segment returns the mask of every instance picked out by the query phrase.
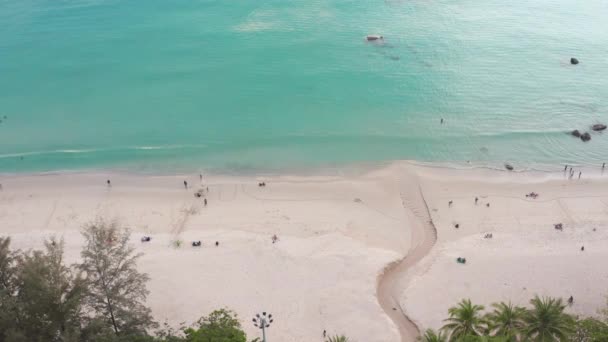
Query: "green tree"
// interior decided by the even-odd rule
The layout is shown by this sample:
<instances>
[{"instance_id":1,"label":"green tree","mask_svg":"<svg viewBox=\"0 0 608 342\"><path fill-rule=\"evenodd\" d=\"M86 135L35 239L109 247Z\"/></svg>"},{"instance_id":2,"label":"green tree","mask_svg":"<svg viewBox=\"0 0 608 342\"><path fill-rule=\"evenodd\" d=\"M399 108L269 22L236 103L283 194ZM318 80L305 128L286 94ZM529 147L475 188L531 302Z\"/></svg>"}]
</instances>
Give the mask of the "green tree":
<instances>
[{"instance_id":1,"label":"green tree","mask_svg":"<svg viewBox=\"0 0 608 342\"><path fill-rule=\"evenodd\" d=\"M527 325L524 332L525 337L536 342L550 342L567 341L567 339L574 331L575 322L573 318L564 312L566 306L561 299L546 297L540 298L536 295L530 302L533 308L527 312L525 319Z\"/></svg>"},{"instance_id":2,"label":"green tree","mask_svg":"<svg viewBox=\"0 0 608 342\"><path fill-rule=\"evenodd\" d=\"M432 329L427 329L424 334L418 338L419 341L424 342L447 342L447 338L446 337L441 331L437 332L436 332Z\"/></svg>"},{"instance_id":3,"label":"green tree","mask_svg":"<svg viewBox=\"0 0 608 342\"><path fill-rule=\"evenodd\" d=\"M513 306L510 302L507 304L503 302L491 304L494 310L486 315L486 321L488 324L488 328L490 335L499 336L504 336L513 341L519 340L520 335L523 331L525 327L525 323L526 309L521 307Z\"/></svg>"},{"instance_id":4,"label":"green tree","mask_svg":"<svg viewBox=\"0 0 608 342\"><path fill-rule=\"evenodd\" d=\"M81 275L63 264L63 252L64 242L52 240L45 242L45 251L34 251L23 256L20 261L18 275L19 289L18 300L22 307L23 312L22 323L28 334L32 334L42 341L63 341L77 338L80 332L83 304L83 298L86 291L85 281Z\"/></svg>"},{"instance_id":5,"label":"green tree","mask_svg":"<svg viewBox=\"0 0 608 342\"><path fill-rule=\"evenodd\" d=\"M334 335L336 336L329 337L327 340L327 342L349 342L349 338L344 335Z\"/></svg>"},{"instance_id":6,"label":"green tree","mask_svg":"<svg viewBox=\"0 0 608 342\"><path fill-rule=\"evenodd\" d=\"M447 331L450 337L450 341L457 341L462 337L470 335L477 336L484 330L485 322L481 314L485 307L481 305L473 305L469 299L464 299L455 307L448 308L449 318L443 321L449 322L442 327L442 330Z\"/></svg>"},{"instance_id":7,"label":"green tree","mask_svg":"<svg viewBox=\"0 0 608 342\"><path fill-rule=\"evenodd\" d=\"M20 311L18 305L16 296L18 292L16 277L17 269L16 265L19 258L17 252L11 251L10 247L11 239L8 237L4 238L0 236L0 341L19 340L18 336L19 332L16 328L19 326ZM24 335L23 340L25 339Z\"/></svg>"},{"instance_id":8,"label":"green tree","mask_svg":"<svg viewBox=\"0 0 608 342\"><path fill-rule=\"evenodd\" d=\"M145 284L150 279L147 275L138 271L135 264L142 254L136 254L133 247L128 244L130 234L128 230L121 229L116 222L106 222L102 220L97 221L86 226L82 233L85 239L85 246L81 253L82 260L81 269L86 272L89 290L88 303L99 319L106 323L116 335L128 336L133 335L146 335L147 329L156 327L150 313L150 309L143 304L148 294ZM98 328L103 331L103 326Z\"/></svg>"},{"instance_id":9,"label":"green tree","mask_svg":"<svg viewBox=\"0 0 608 342\"><path fill-rule=\"evenodd\" d=\"M482 336L468 335L458 339L457 342L508 342L511 340L507 337L503 336Z\"/></svg>"},{"instance_id":10,"label":"green tree","mask_svg":"<svg viewBox=\"0 0 608 342\"><path fill-rule=\"evenodd\" d=\"M2 313L0 320L3 327L0 337L13 341L76 341L80 336L82 317L83 299L86 289L84 279L71 268L63 265L63 242L57 242L53 240L46 242L44 251L35 251L24 254L17 254L9 250L10 239L3 239L0 243L0 262L2 290L0 305Z\"/></svg>"},{"instance_id":11,"label":"green tree","mask_svg":"<svg viewBox=\"0 0 608 342\"><path fill-rule=\"evenodd\" d=\"M246 334L242 329L236 313L230 310L224 309L220 309L212 312L209 316L203 317L198 320L198 327L185 329L186 341L191 342L246 342Z\"/></svg>"},{"instance_id":12,"label":"green tree","mask_svg":"<svg viewBox=\"0 0 608 342\"><path fill-rule=\"evenodd\" d=\"M575 332L571 338L571 342L603 342L608 341L608 324L597 319L593 318L587 318L578 320L577 319Z\"/></svg>"}]
</instances>

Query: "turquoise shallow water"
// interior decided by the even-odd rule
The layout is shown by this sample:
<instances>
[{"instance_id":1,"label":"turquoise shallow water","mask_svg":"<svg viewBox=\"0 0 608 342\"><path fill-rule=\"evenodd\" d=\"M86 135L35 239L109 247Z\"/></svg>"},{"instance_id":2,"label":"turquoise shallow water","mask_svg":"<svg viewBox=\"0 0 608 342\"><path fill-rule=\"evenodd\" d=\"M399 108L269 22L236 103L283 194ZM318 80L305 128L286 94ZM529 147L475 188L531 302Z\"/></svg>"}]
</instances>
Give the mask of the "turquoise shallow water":
<instances>
[{"instance_id":1,"label":"turquoise shallow water","mask_svg":"<svg viewBox=\"0 0 608 342\"><path fill-rule=\"evenodd\" d=\"M574 128L585 130L594 122L608 122L608 2L601 0L499 0L427 1L261 0L257 1L179 0L0 0L0 172L21 172L99 168L146 170L198 169L249 170L310 167L403 159L442 162L499 165L507 161L523 167L569 163L597 165L608 160L608 132L596 135L586 144L563 133ZM386 36L383 44L365 43L364 36L373 32ZM571 55L582 60L578 66L568 65Z\"/></svg>"}]
</instances>

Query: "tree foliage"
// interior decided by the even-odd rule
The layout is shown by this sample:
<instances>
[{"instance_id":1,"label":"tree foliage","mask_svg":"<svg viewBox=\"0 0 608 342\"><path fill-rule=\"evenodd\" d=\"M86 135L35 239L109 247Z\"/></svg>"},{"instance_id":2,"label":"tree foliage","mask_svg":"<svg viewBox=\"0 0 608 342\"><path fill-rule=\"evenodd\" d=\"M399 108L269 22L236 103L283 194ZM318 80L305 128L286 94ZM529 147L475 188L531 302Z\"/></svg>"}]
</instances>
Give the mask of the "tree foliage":
<instances>
[{"instance_id":1,"label":"tree foliage","mask_svg":"<svg viewBox=\"0 0 608 342\"><path fill-rule=\"evenodd\" d=\"M186 341L191 342L206 342L210 341L217 342L246 342L246 335L242 329L236 313L226 309L220 309L214 311L210 314L199 319L198 323L198 327L185 329Z\"/></svg>"},{"instance_id":2,"label":"tree foliage","mask_svg":"<svg viewBox=\"0 0 608 342\"><path fill-rule=\"evenodd\" d=\"M525 320L526 312L525 308L514 306L510 303L505 303L504 302L491 304L494 310L486 315L486 321L488 324L488 331L490 335L504 336L511 340L518 340L525 326Z\"/></svg>"},{"instance_id":3,"label":"tree foliage","mask_svg":"<svg viewBox=\"0 0 608 342\"><path fill-rule=\"evenodd\" d=\"M565 341L574 331L575 321L572 317L564 312L566 306L561 299L546 297L542 298L535 296L530 302L532 305L532 309L528 311L525 319L526 323L525 336L529 339L539 342Z\"/></svg>"},{"instance_id":4,"label":"tree foliage","mask_svg":"<svg viewBox=\"0 0 608 342\"><path fill-rule=\"evenodd\" d=\"M419 341L424 342L447 342L447 337L441 331L437 332L436 332L432 329L427 329L423 335L418 338Z\"/></svg>"},{"instance_id":5,"label":"tree foliage","mask_svg":"<svg viewBox=\"0 0 608 342\"><path fill-rule=\"evenodd\" d=\"M86 293L86 287L85 282L79 272L63 264L63 241L59 242L52 240L45 243L45 250L18 254L9 250L10 239L1 239L0 244L0 269L2 269L2 285L0 305L3 313L0 317L1 334L6 340L25 341L76 341L80 338L84 297Z\"/></svg>"},{"instance_id":6,"label":"tree foliage","mask_svg":"<svg viewBox=\"0 0 608 342\"><path fill-rule=\"evenodd\" d=\"M478 305L473 305L469 299L464 299L455 307L453 307L448 310L449 318L445 320L447 322L442 329L450 333L450 340L458 339L470 335L479 335L484 331L485 321L480 313L484 310L484 306Z\"/></svg>"},{"instance_id":7,"label":"tree foliage","mask_svg":"<svg viewBox=\"0 0 608 342\"><path fill-rule=\"evenodd\" d=\"M575 332L571 339L574 342L603 342L608 341L608 324L598 319L594 318L585 318L577 321L576 323Z\"/></svg>"},{"instance_id":8,"label":"tree foliage","mask_svg":"<svg viewBox=\"0 0 608 342\"><path fill-rule=\"evenodd\" d=\"M448 310L450 317L444 321L448 322L441 328L449 335L445 340L429 329L420 339L424 342L448 341L453 342L597 342L601 341L608 342L608 324L601 320L593 318L576 319L565 312L566 306L561 299L535 296L530 302L531 308L516 307L509 303L500 303L492 304L493 310L482 317L481 313L483 306L474 305L468 300L464 300Z\"/></svg>"},{"instance_id":9,"label":"tree foliage","mask_svg":"<svg viewBox=\"0 0 608 342\"><path fill-rule=\"evenodd\" d=\"M344 335L334 335L336 336L332 336L327 339L327 342L349 342L349 338Z\"/></svg>"},{"instance_id":10,"label":"tree foliage","mask_svg":"<svg viewBox=\"0 0 608 342\"><path fill-rule=\"evenodd\" d=\"M135 264L142 254L136 254L133 247L128 244L130 234L128 230L119 228L116 222L107 222L99 220L85 227L83 234L85 241L85 246L81 253L82 261L81 268L86 274L89 286L88 303L97 314L99 318L105 320L116 335L143 334L149 329L156 326L152 319L150 311L144 304L148 292L145 285L149 278L146 274L138 272Z\"/></svg>"}]
</instances>

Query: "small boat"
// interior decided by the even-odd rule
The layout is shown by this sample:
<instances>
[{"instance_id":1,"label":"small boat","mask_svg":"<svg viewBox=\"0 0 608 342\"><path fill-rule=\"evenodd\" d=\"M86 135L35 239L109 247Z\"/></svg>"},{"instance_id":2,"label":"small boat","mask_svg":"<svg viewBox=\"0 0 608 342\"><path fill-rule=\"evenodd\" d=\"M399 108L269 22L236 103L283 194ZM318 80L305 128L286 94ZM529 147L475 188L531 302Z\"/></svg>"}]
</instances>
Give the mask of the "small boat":
<instances>
[{"instance_id":1,"label":"small boat","mask_svg":"<svg viewBox=\"0 0 608 342\"><path fill-rule=\"evenodd\" d=\"M367 35L366 38L367 41L370 41L383 40L383 36L381 35Z\"/></svg>"}]
</instances>

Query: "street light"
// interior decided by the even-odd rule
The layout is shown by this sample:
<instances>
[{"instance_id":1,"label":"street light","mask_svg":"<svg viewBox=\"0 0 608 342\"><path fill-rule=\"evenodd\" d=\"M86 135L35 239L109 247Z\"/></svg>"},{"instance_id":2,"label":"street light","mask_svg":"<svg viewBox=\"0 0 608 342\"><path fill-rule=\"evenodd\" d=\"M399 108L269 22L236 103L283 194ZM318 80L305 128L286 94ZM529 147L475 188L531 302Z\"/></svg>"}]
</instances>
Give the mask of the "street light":
<instances>
[{"instance_id":1,"label":"street light","mask_svg":"<svg viewBox=\"0 0 608 342\"><path fill-rule=\"evenodd\" d=\"M262 330L263 335L263 339L262 342L266 342L265 329L269 327L272 322L273 324L273 319L272 314L267 314L266 312L262 312L261 316L258 312L252 320L254 324L254 326Z\"/></svg>"}]
</instances>

